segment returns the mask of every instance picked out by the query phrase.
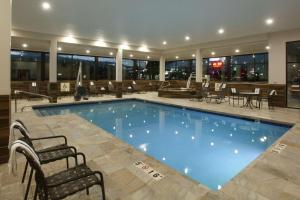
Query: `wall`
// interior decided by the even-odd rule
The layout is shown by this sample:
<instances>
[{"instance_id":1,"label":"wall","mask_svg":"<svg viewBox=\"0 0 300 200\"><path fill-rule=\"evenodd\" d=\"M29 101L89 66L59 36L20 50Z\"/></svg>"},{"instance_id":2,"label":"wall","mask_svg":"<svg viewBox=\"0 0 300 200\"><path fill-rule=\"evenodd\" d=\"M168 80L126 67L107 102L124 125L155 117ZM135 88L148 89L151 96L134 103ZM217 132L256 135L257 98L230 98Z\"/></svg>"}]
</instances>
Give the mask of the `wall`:
<instances>
[{"instance_id":1,"label":"wall","mask_svg":"<svg viewBox=\"0 0 300 200\"><path fill-rule=\"evenodd\" d=\"M2 0L0 3L0 62L0 72L1 76L0 81L0 163L7 162L8 158L8 147L7 149L9 135L10 115L10 69L11 71L10 64L10 42L11 36L10 38L11 26L11 0Z\"/></svg>"},{"instance_id":2,"label":"wall","mask_svg":"<svg viewBox=\"0 0 300 200\"><path fill-rule=\"evenodd\" d=\"M282 32L272 33L269 36L269 44L270 48L269 53L269 83L272 84L286 84L286 42L295 41L300 40L300 29L295 30Z\"/></svg>"}]
</instances>

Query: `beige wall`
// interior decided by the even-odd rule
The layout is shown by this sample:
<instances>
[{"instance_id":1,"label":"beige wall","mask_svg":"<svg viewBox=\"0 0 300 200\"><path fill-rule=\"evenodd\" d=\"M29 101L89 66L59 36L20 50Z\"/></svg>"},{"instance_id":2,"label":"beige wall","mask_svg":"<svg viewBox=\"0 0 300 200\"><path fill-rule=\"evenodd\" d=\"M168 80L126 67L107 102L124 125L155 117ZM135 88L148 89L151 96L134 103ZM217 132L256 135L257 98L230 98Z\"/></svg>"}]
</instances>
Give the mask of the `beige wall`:
<instances>
[{"instance_id":1,"label":"beige wall","mask_svg":"<svg viewBox=\"0 0 300 200\"><path fill-rule=\"evenodd\" d=\"M271 49L269 51L269 83L272 84L286 84L286 42L295 41L300 40L300 29L296 30L288 31L283 32L273 33L272 32L269 36L269 45Z\"/></svg>"},{"instance_id":2,"label":"beige wall","mask_svg":"<svg viewBox=\"0 0 300 200\"><path fill-rule=\"evenodd\" d=\"M10 38L11 32L11 0L1 0L0 3L0 56L0 76L1 74L0 83L0 95L6 95L10 94L10 46L11 41L10 43L11 36Z\"/></svg>"}]
</instances>

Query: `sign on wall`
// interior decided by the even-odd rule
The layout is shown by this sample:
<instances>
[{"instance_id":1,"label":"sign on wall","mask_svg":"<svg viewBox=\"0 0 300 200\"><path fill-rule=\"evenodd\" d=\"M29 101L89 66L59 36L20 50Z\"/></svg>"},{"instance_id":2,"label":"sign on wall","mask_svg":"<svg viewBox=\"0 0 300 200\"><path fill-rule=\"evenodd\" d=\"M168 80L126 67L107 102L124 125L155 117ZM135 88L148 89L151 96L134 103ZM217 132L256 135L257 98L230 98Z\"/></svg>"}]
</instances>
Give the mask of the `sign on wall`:
<instances>
[{"instance_id":1,"label":"sign on wall","mask_svg":"<svg viewBox=\"0 0 300 200\"><path fill-rule=\"evenodd\" d=\"M70 83L66 82L65 83L61 83L60 86L60 91L63 92L70 92Z\"/></svg>"}]
</instances>

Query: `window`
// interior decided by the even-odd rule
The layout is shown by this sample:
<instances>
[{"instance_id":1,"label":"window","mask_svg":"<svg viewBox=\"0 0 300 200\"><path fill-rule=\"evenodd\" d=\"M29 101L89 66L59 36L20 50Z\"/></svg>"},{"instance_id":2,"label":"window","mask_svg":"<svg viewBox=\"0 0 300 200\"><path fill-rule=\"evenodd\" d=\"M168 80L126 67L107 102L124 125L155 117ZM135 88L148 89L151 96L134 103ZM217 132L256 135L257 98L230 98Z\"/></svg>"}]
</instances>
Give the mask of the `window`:
<instances>
[{"instance_id":1,"label":"window","mask_svg":"<svg viewBox=\"0 0 300 200\"><path fill-rule=\"evenodd\" d=\"M170 61L166 62L165 71L165 79L168 80L187 80L189 77L191 73L195 72L195 60L181 60L179 61Z\"/></svg>"},{"instance_id":2,"label":"window","mask_svg":"<svg viewBox=\"0 0 300 200\"><path fill-rule=\"evenodd\" d=\"M157 61L147 61L143 60L127 59L123 59L123 79L126 80L157 80L159 77L159 62Z\"/></svg>"},{"instance_id":3,"label":"window","mask_svg":"<svg viewBox=\"0 0 300 200\"><path fill-rule=\"evenodd\" d=\"M96 73L96 80L115 80L116 67L116 63L115 58L102 57L98 57L98 62L96 68L95 75Z\"/></svg>"},{"instance_id":4,"label":"window","mask_svg":"<svg viewBox=\"0 0 300 200\"><path fill-rule=\"evenodd\" d=\"M259 54L243 55L214 58L203 58L203 75L209 75L211 80L222 81L239 81L237 82L244 81L268 81L268 53L261 53Z\"/></svg>"},{"instance_id":5,"label":"window","mask_svg":"<svg viewBox=\"0 0 300 200\"><path fill-rule=\"evenodd\" d=\"M78 71L78 67L75 67L73 61L73 57L72 55L62 54L58 54L57 59L57 79L60 80L76 80Z\"/></svg>"},{"instance_id":6,"label":"window","mask_svg":"<svg viewBox=\"0 0 300 200\"><path fill-rule=\"evenodd\" d=\"M290 107L296 108L300 108L300 41L296 42L291 42L287 43L287 80L286 78L287 84L287 106Z\"/></svg>"},{"instance_id":7,"label":"window","mask_svg":"<svg viewBox=\"0 0 300 200\"><path fill-rule=\"evenodd\" d=\"M12 50L11 53L11 80L14 81L35 81L48 80L49 78L49 74L47 68L49 68L49 55L48 53L40 52L22 51L16 50Z\"/></svg>"},{"instance_id":8,"label":"window","mask_svg":"<svg viewBox=\"0 0 300 200\"><path fill-rule=\"evenodd\" d=\"M94 74L95 66L95 57L89 56L72 55L64 54L58 54L57 59L58 59L57 64L57 76L58 80L76 80L80 63L82 63L82 69L83 79L86 80L94 80L95 78L95 72Z\"/></svg>"}]
</instances>

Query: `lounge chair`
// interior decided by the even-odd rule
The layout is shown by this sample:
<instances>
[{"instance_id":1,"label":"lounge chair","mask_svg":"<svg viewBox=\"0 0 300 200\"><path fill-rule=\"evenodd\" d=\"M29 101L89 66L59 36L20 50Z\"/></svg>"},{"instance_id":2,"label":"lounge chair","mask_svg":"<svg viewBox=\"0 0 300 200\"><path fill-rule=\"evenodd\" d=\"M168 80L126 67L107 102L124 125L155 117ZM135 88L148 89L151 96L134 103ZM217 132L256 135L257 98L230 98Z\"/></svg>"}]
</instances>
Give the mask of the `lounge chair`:
<instances>
[{"instance_id":1,"label":"lounge chair","mask_svg":"<svg viewBox=\"0 0 300 200\"><path fill-rule=\"evenodd\" d=\"M110 80L108 83L108 92L109 94L117 92L116 91L116 90L112 82Z\"/></svg>"},{"instance_id":2,"label":"lounge chair","mask_svg":"<svg viewBox=\"0 0 300 200\"><path fill-rule=\"evenodd\" d=\"M107 91L106 87L102 86L100 86L100 90L99 90L101 95L103 95L107 93Z\"/></svg>"},{"instance_id":3,"label":"lounge chair","mask_svg":"<svg viewBox=\"0 0 300 200\"><path fill-rule=\"evenodd\" d=\"M209 82L205 82L203 83L202 84L202 96L203 100L207 98L209 94L209 90L210 84Z\"/></svg>"},{"instance_id":4,"label":"lounge chair","mask_svg":"<svg viewBox=\"0 0 300 200\"><path fill-rule=\"evenodd\" d=\"M92 95L98 95L98 93L97 88L93 81L90 81L89 90L89 94Z\"/></svg>"},{"instance_id":5,"label":"lounge chair","mask_svg":"<svg viewBox=\"0 0 300 200\"><path fill-rule=\"evenodd\" d=\"M191 101L195 100L195 99L199 101L200 102L202 102L205 96L207 96L208 86L209 88L209 83L205 82L202 82L202 84L201 88L196 90L195 94L192 95L192 97Z\"/></svg>"},{"instance_id":6,"label":"lounge chair","mask_svg":"<svg viewBox=\"0 0 300 200\"><path fill-rule=\"evenodd\" d=\"M39 90L39 89L36 82L31 82L31 84L29 86L28 90L31 94L32 93L38 94ZM28 95L28 100L37 100L42 98L36 96L30 95Z\"/></svg>"},{"instance_id":7,"label":"lounge chair","mask_svg":"<svg viewBox=\"0 0 300 200\"><path fill-rule=\"evenodd\" d=\"M222 100L225 100L226 90L226 85L228 84L224 83L215 83L215 94L210 94L208 95L206 100L207 102L211 102L212 99L215 99L216 103L218 103L218 104L222 102Z\"/></svg>"},{"instance_id":8,"label":"lounge chair","mask_svg":"<svg viewBox=\"0 0 300 200\"><path fill-rule=\"evenodd\" d=\"M77 153L78 156L82 156L83 163L74 167L54 174L46 177L39 163L35 160L33 156L38 156L34 153L30 152L26 149L21 147L18 147L17 151L25 156L27 161L31 167L31 168L35 170L35 176L36 186L34 194L34 200L36 200L38 196L40 200L58 200L63 199L76 193L80 191L86 190L86 193L89 194L89 189L95 185L99 185L101 187L102 199L105 200L105 194L103 174L98 171L92 171L86 164L86 159L83 153Z\"/></svg>"},{"instance_id":9,"label":"lounge chair","mask_svg":"<svg viewBox=\"0 0 300 200\"><path fill-rule=\"evenodd\" d=\"M275 96L277 95L277 91L275 90L271 90L268 95L268 108L270 109L274 109L275 105Z\"/></svg>"},{"instance_id":10,"label":"lounge chair","mask_svg":"<svg viewBox=\"0 0 300 200\"><path fill-rule=\"evenodd\" d=\"M31 138L28 134L28 130L22 121L18 120L15 121L18 123L13 123L13 124L10 129L15 129L19 130L19 131L23 137L19 138L21 140L27 143L36 153L39 159L41 164L45 164L59 160L66 159L67 164L67 168L69 168L69 160L67 160L71 157L74 158L76 163L77 163L77 151L75 147L71 146L68 145L66 137L61 135L45 137L37 138ZM36 150L33 144L34 141L45 141L52 140L55 139L63 139L64 143L62 144L56 145L43 149ZM25 195L25 199L27 199L28 194L32 177L33 173L33 169L31 169L27 186ZM28 162L26 162L25 167L22 178L22 183L24 183L27 170L28 166Z\"/></svg>"},{"instance_id":11,"label":"lounge chair","mask_svg":"<svg viewBox=\"0 0 300 200\"><path fill-rule=\"evenodd\" d=\"M140 92L140 88L135 81L132 81L131 87L132 87L133 92L135 92L139 93Z\"/></svg>"}]
</instances>

